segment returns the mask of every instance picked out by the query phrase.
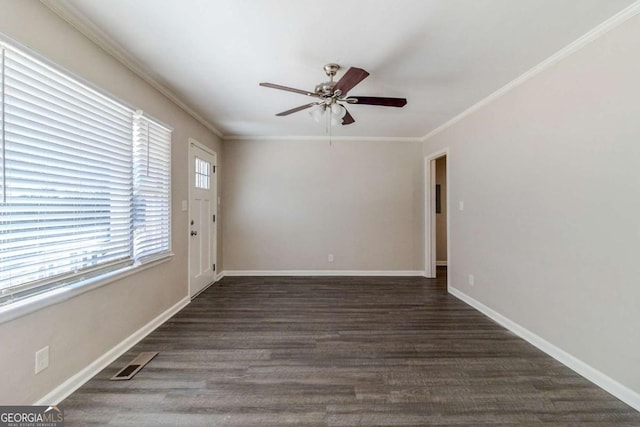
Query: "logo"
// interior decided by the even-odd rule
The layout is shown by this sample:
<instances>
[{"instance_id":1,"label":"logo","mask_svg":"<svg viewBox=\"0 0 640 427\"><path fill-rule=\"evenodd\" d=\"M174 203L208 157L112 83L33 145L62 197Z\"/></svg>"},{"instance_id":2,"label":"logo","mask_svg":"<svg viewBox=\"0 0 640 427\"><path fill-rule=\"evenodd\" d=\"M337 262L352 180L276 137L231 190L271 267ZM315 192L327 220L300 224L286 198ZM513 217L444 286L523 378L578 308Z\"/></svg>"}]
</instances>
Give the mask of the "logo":
<instances>
[{"instance_id":1,"label":"logo","mask_svg":"<svg viewBox=\"0 0 640 427\"><path fill-rule=\"evenodd\" d=\"M57 406L0 406L0 427L64 427L64 414L62 409Z\"/></svg>"}]
</instances>

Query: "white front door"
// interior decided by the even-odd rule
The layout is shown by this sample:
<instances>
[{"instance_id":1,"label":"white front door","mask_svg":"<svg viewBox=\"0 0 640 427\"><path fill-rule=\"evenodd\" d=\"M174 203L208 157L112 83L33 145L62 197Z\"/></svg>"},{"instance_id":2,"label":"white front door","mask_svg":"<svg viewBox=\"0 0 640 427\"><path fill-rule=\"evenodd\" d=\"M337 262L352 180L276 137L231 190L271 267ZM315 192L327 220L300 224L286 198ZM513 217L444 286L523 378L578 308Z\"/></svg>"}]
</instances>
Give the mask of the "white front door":
<instances>
[{"instance_id":1,"label":"white front door","mask_svg":"<svg viewBox=\"0 0 640 427\"><path fill-rule=\"evenodd\" d=\"M189 278L190 296L193 297L215 281L216 269L216 248L217 198L216 175L216 153L207 151L191 140L190 144L189 189L189 223Z\"/></svg>"}]
</instances>

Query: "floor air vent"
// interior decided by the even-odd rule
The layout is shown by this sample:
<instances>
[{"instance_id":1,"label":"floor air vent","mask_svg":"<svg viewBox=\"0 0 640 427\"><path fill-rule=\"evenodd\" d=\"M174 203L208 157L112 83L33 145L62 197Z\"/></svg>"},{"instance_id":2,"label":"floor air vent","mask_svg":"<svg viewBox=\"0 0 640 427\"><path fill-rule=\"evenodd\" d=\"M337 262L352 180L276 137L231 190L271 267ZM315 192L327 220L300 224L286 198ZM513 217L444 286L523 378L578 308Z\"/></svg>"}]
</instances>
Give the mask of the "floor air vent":
<instances>
[{"instance_id":1,"label":"floor air vent","mask_svg":"<svg viewBox=\"0 0 640 427\"><path fill-rule=\"evenodd\" d=\"M157 352L142 352L135 358L126 366L110 379L113 380L128 380L132 378L147 364L159 353Z\"/></svg>"}]
</instances>

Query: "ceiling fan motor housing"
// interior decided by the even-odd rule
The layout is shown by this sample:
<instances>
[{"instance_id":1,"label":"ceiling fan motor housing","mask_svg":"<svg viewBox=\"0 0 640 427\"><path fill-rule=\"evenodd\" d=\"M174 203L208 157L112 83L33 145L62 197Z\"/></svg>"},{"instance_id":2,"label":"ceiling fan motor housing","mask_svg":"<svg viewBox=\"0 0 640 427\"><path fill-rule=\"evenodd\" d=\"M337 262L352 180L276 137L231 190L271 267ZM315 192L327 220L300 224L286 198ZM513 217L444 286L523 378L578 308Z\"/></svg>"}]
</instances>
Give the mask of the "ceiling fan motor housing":
<instances>
[{"instance_id":1,"label":"ceiling fan motor housing","mask_svg":"<svg viewBox=\"0 0 640 427\"><path fill-rule=\"evenodd\" d=\"M324 70L327 75L330 79L329 81L318 84L315 88L315 93L325 97L329 97L333 95L333 89L336 84L333 79L340 67L337 63L329 63L324 66Z\"/></svg>"},{"instance_id":2,"label":"ceiling fan motor housing","mask_svg":"<svg viewBox=\"0 0 640 427\"><path fill-rule=\"evenodd\" d=\"M336 74L340 67L338 64L334 63L329 63L324 66L324 69L328 77L329 76L333 81L333 78Z\"/></svg>"},{"instance_id":3,"label":"ceiling fan motor housing","mask_svg":"<svg viewBox=\"0 0 640 427\"><path fill-rule=\"evenodd\" d=\"M323 82L315 86L315 93L326 97L331 96L333 93L333 88L336 84L336 82L332 81L326 81L328 82Z\"/></svg>"}]
</instances>

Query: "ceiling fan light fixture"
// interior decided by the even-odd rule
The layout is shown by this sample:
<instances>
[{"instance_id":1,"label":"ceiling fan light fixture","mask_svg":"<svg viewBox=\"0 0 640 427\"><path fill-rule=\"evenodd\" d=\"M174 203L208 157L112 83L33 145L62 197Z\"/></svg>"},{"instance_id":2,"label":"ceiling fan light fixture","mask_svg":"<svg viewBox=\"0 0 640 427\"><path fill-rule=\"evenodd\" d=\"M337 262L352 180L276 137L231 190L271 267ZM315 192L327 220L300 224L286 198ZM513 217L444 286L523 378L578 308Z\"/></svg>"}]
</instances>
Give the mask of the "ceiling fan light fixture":
<instances>
[{"instance_id":1,"label":"ceiling fan light fixture","mask_svg":"<svg viewBox=\"0 0 640 427\"><path fill-rule=\"evenodd\" d=\"M337 119L340 119L340 123L342 120L346 114L346 110L345 107L340 104L336 103L335 103L331 105L331 115Z\"/></svg>"},{"instance_id":2,"label":"ceiling fan light fixture","mask_svg":"<svg viewBox=\"0 0 640 427\"><path fill-rule=\"evenodd\" d=\"M320 123L321 120L325 112L325 108L326 108L324 104L319 104L314 107L309 111L309 115L312 117L315 122Z\"/></svg>"}]
</instances>

